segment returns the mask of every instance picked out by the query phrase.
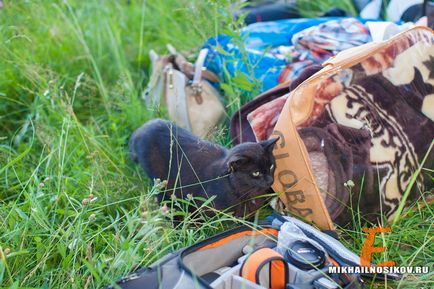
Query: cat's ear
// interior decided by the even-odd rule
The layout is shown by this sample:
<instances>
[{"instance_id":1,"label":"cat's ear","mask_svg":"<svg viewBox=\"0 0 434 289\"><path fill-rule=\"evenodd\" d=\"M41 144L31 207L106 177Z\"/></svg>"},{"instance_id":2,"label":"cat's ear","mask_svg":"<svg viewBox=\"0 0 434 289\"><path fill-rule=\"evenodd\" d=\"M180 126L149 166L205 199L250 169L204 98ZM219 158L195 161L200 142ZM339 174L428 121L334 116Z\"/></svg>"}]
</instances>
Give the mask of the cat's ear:
<instances>
[{"instance_id":1,"label":"cat's ear","mask_svg":"<svg viewBox=\"0 0 434 289\"><path fill-rule=\"evenodd\" d=\"M271 152L273 150L274 146L276 143L280 138L281 137L276 137L278 138L273 138L268 140L262 141L260 143L262 147L263 147L265 151Z\"/></svg>"},{"instance_id":2,"label":"cat's ear","mask_svg":"<svg viewBox=\"0 0 434 289\"><path fill-rule=\"evenodd\" d=\"M227 164L228 166L228 171L231 172L237 171L237 170L248 162L248 160L245 156L239 155L232 155L229 159Z\"/></svg>"}]
</instances>

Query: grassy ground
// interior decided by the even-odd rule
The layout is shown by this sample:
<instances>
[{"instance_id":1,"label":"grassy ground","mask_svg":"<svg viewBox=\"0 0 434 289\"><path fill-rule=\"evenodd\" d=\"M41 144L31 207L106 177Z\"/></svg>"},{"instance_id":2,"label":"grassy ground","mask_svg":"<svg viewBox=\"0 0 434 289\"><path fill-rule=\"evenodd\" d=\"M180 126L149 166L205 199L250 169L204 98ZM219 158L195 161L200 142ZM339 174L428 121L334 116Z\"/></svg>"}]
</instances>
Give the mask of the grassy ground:
<instances>
[{"instance_id":1,"label":"grassy ground","mask_svg":"<svg viewBox=\"0 0 434 289\"><path fill-rule=\"evenodd\" d=\"M162 52L166 43L171 43L181 51L199 47L208 37L233 30L238 25L229 20L228 3L219 1L188 0L128 1L29 1L5 1L6 8L0 11L0 288L97 288L110 283L127 273L135 264L148 265L169 252L193 243L240 222L222 215L205 222L199 227L188 226L196 220L190 220L173 229L155 202L155 188L151 188L139 167L129 160L126 144L131 132L147 120L165 114L157 111L145 111L138 96L147 77L147 53L150 47ZM433 207L418 208L415 204L416 210L400 220L393 229L395 233L384 236L384 242L390 247L386 258L394 260L400 265L421 265L433 267ZM250 96L245 94L239 99L243 79L229 80L225 88L229 113L233 111ZM400 284L376 283L377 287L432 288L433 273L420 276L407 276ZM364 236L360 230L361 224L357 224L353 229L340 231L354 250L360 250ZM229 145L226 124L217 138L222 144ZM324 5L335 1L324 1L316 9L324 9Z\"/></svg>"}]
</instances>

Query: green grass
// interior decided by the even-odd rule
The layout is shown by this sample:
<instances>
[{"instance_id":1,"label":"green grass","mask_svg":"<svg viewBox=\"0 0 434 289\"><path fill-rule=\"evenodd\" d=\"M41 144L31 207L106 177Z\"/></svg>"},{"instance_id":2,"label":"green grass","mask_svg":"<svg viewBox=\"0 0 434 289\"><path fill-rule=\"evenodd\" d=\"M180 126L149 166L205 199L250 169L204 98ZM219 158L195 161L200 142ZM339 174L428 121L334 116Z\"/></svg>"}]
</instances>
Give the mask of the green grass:
<instances>
[{"instance_id":1,"label":"green grass","mask_svg":"<svg viewBox=\"0 0 434 289\"><path fill-rule=\"evenodd\" d=\"M167 42L182 50L195 51L209 37L235 29L240 24L230 21L229 3L219 1L189 0L133 1L128 6L127 1L30 1L5 1L5 7L0 13L0 288L97 288L110 283L129 272L134 265L148 265L169 252L194 243L241 222L223 214L206 221L199 215L191 217L174 229L155 201L156 188L152 188L139 167L130 161L126 143L132 131L151 117L164 117L164 112L145 110L139 97L147 78L148 52L151 48L163 53ZM384 239L389 246L388 257L402 265L433 265L433 207L421 208L415 205L417 209L403 217L393 228L394 233ZM256 93L253 85L247 94L243 76L225 81L226 103L230 114ZM423 276L407 276L400 285L402 288L432 287L433 273ZM340 231L352 248L359 251L364 237L359 229L363 225L358 223L354 228ZM229 146L226 122L216 140ZM176 200L173 205L182 213L182 201ZM382 283L376 283L379 288L387 287ZM201 226L190 226L201 221ZM89 195L95 199L88 203Z\"/></svg>"}]
</instances>

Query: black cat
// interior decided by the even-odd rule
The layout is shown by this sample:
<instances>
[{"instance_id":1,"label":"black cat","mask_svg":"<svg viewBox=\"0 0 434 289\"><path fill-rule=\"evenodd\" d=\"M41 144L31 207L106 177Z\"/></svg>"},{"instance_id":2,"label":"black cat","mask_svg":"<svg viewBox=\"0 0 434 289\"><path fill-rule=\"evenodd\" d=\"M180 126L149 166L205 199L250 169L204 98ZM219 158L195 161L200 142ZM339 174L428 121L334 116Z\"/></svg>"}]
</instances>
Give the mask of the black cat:
<instances>
[{"instance_id":1,"label":"black cat","mask_svg":"<svg viewBox=\"0 0 434 289\"><path fill-rule=\"evenodd\" d=\"M132 159L140 164L148 176L153 179L167 180L167 189L159 197L160 202L175 193L178 198L184 198L189 194L195 197L207 197L216 196L213 202L213 207L219 210L229 209L237 216L242 217L254 212L262 206L267 198L257 198L268 193L273 182L275 160L272 154L273 147L278 139L273 139L257 143L243 143L229 150L219 145L200 139L189 132L165 120L156 119L148 122L134 132L129 141L129 146Z\"/></svg>"}]
</instances>

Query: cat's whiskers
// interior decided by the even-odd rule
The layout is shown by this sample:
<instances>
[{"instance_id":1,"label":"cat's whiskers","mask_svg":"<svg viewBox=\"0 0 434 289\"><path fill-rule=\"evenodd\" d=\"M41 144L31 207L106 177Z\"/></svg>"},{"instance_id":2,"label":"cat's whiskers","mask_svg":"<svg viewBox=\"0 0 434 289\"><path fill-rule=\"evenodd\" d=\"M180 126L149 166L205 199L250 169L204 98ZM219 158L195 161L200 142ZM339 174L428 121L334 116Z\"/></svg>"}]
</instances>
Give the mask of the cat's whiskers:
<instances>
[{"instance_id":1,"label":"cat's whiskers","mask_svg":"<svg viewBox=\"0 0 434 289\"><path fill-rule=\"evenodd\" d=\"M215 181L217 181L226 178L230 176L230 173L224 175L216 177L217 178L207 180L194 183L186 185L180 186L176 186L172 188L159 191L162 193L169 192L177 189L181 189L190 188L199 185L201 185Z\"/></svg>"}]
</instances>

